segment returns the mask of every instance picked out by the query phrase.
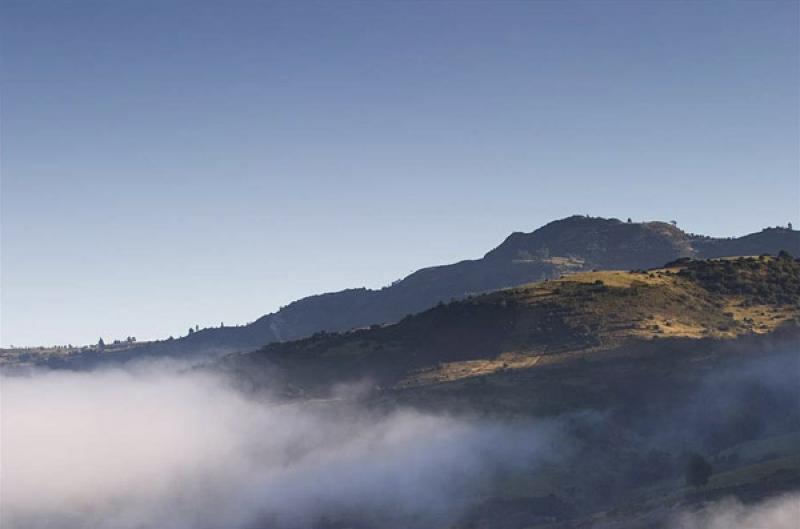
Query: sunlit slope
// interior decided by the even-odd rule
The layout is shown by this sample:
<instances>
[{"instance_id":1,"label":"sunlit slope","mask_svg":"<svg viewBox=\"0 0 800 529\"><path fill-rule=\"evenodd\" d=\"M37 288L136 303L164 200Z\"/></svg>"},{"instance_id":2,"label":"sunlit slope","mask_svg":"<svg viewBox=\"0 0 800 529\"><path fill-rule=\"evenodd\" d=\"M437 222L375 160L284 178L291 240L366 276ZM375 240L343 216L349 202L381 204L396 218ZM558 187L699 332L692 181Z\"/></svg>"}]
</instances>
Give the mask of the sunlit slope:
<instances>
[{"instance_id":1,"label":"sunlit slope","mask_svg":"<svg viewBox=\"0 0 800 529\"><path fill-rule=\"evenodd\" d=\"M627 272L617 271L584 272L444 304L390 326L374 327L341 334L319 334L304 340L270 345L253 353L231 357L228 365L269 367L293 383L308 388L367 377L385 389L444 383L517 370L529 370L569 360L592 359L614 354L635 344L650 344L666 340L729 340L739 337L771 334L780 327L794 327L800 318L800 263L787 255L780 257L746 257L733 259L698 261L682 260L660 269Z\"/></svg>"}]
</instances>

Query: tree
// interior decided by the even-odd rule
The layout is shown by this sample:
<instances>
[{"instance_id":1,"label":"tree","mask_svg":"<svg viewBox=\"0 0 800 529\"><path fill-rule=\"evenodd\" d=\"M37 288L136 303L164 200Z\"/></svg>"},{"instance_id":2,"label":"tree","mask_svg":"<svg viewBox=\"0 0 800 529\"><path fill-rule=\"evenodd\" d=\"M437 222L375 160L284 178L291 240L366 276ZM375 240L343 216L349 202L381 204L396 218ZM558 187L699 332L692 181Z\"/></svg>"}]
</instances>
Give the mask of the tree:
<instances>
[{"instance_id":1,"label":"tree","mask_svg":"<svg viewBox=\"0 0 800 529\"><path fill-rule=\"evenodd\" d=\"M790 221L788 224L788 229L791 230L793 229L793 225Z\"/></svg>"},{"instance_id":2,"label":"tree","mask_svg":"<svg viewBox=\"0 0 800 529\"><path fill-rule=\"evenodd\" d=\"M629 216L627 219L627 223L632 223L632 220Z\"/></svg>"},{"instance_id":3,"label":"tree","mask_svg":"<svg viewBox=\"0 0 800 529\"><path fill-rule=\"evenodd\" d=\"M194 329L195 328L189 327L188 332L189 335L191 335L195 332Z\"/></svg>"},{"instance_id":4,"label":"tree","mask_svg":"<svg viewBox=\"0 0 800 529\"><path fill-rule=\"evenodd\" d=\"M712 473L712 467L705 458L698 454L692 454L688 460L685 472L685 478L687 485L698 487L703 486L707 484Z\"/></svg>"},{"instance_id":5,"label":"tree","mask_svg":"<svg viewBox=\"0 0 800 529\"><path fill-rule=\"evenodd\" d=\"M670 223L671 224L675 227L677 227L677 221L675 220L671 220Z\"/></svg>"},{"instance_id":6,"label":"tree","mask_svg":"<svg viewBox=\"0 0 800 529\"><path fill-rule=\"evenodd\" d=\"M105 347L105 343L104 340L100 337L97 344L99 350L103 351Z\"/></svg>"}]
</instances>

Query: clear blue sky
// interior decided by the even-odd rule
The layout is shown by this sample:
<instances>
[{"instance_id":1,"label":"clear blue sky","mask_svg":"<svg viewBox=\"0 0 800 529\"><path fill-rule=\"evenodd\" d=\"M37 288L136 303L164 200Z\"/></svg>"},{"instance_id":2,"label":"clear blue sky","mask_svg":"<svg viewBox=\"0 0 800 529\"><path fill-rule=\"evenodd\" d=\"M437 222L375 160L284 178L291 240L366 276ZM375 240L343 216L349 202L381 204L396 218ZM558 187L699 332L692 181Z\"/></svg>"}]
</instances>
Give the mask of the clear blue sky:
<instances>
[{"instance_id":1,"label":"clear blue sky","mask_svg":"<svg viewBox=\"0 0 800 529\"><path fill-rule=\"evenodd\" d=\"M677 221L686 230L716 235L738 235L798 219L798 2L781 2L349 2L3 1L2 9L2 344L84 343L135 335L141 339L183 334L190 324L244 323L304 295L358 286L379 287L422 266L478 257L513 231L530 231L548 221L574 213Z\"/></svg>"}]
</instances>

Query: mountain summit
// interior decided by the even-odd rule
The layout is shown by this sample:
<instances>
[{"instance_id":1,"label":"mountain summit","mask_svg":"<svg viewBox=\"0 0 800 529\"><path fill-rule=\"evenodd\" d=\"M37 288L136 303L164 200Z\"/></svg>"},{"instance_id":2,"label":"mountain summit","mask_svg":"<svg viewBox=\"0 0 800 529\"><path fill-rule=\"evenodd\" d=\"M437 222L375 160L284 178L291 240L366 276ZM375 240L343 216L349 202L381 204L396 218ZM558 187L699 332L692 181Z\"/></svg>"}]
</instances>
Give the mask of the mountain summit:
<instances>
[{"instance_id":1,"label":"mountain summit","mask_svg":"<svg viewBox=\"0 0 800 529\"><path fill-rule=\"evenodd\" d=\"M504 261L545 261L549 258L569 258L597 268L609 269L646 268L660 265L678 256L688 256L697 257L700 252L692 244L700 239L682 231L673 225L664 222L626 223L616 219L595 218L580 216L574 216L552 222L531 233L513 233L499 246L486 255L485 259Z\"/></svg>"},{"instance_id":2,"label":"mountain summit","mask_svg":"<svg viewBox=\"0 0 800 529\"><path fill-rule=\"evenodd\" d=\"M780 227L770 228L738 238L718 238L686 233L673 224L659 221L636 223L610 219L581 216L574 216L552 222L530 233L514 232L498 247L486 254L485 259L504 261L546 261L550 258L570 258L596 269L631 269L655 267L680 257L691 257L701 259L748 255L777 254L781 249L795 254L800 247L800 232Z\"/></svg>"}]
</instances>

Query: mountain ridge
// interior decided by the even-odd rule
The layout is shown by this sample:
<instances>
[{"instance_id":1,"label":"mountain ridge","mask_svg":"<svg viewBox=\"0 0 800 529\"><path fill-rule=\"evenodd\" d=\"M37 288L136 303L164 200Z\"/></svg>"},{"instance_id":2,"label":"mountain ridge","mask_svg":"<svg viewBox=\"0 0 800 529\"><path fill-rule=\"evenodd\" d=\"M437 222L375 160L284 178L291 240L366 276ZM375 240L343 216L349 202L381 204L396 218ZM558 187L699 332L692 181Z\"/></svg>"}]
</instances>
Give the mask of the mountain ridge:
<instances>
[{"instance_id":1,"label":"mountain ridge","mask_svg":"<svg viewBox=\"0 0 800 529\"><path fill-rule=\"evenodd\" d=\"M404 316L429 308L439 302L534 281L557 277L565 273L595 269L625 269L652 268L681 257L708 258L743 255L776 254L783 249L794 254L800 253L800 232L773 228L739 238L723 239L688 234L665 222L625 223L619 220L574 216L552 222L528 234L517 232L479 259L423 268L382 289L351 289L306 297L291 303L277 312L265 315L250 324L251 328L270 329L273 333L272 340L292 340L324 330L334 331L395 321ZM519 251L536 252L548 248L548 253L526 260L519 255ZM565 236L573 235L577 241L572 247L563 243ZM520 248L519 240L533 240L534 247ZM614 257L625 251L631 252L628 256Z\"/></svg>"},{"instance_id":2,"label":"mountain ridge","mask_svg":"<svg viewBox=\"0 0 800 529\"><path fill-rule=\"evenodd\" d=\"M636 223L617 219L576 215L551 222L529 233L515 232L481 258L423 268L381 289L354 288L310 296L295 301L246 325L203 329L180 338L133 344L114 357L123 361L139 356L179 356L204 354L216 356L232 352L251 350L273 342L301 339L321 331L338 331L396 322L405 316L423 311L439 303L522 284L556 278L564 274L597 270L654 268L681 257L710 258L741 255L777 254L782 249L800 255L800 232L786 228L769 228L737 238L716 238L686 233L670 223L656 221Z\"/></svg>"}]
</instances>

